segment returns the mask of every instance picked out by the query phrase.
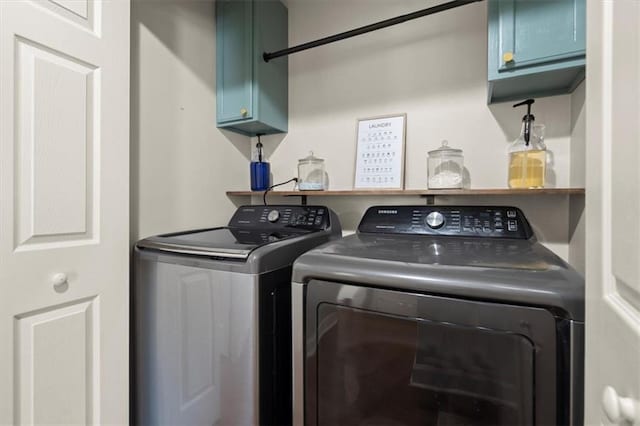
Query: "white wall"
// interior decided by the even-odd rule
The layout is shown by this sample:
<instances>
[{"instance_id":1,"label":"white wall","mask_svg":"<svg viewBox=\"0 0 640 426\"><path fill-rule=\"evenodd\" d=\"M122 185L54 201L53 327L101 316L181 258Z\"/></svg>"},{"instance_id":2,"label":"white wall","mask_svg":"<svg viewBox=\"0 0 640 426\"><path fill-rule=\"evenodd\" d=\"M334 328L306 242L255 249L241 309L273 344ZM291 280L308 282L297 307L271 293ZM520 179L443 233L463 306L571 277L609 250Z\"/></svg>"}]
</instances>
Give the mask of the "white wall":
<instances>
[{"instance_id":1,"label":"white wall","mask_svg":"<svg viewBox=\"0 0 640 426\"><path fill-rule=\"evenodd\" d=\"M331 189L348 189L352 187L355 158L356 118L403 112L407 112L406 189L426 188L426 152L439 147L441 139L447 139L450 145L464 150L465 166L469 170L472 188L507 188L507 147L518 135L524 110L513 109L510 103L487 106L486 25L486 2L481 2L290 56L290 113L289 134L264 137L266 150L276 183L294 176L297 160L311 151L325 159ZM373 22L424 8L440 2L428 0L289 0L290 45L297 44ZM444 197L436 199L437 203L510 204L522 207L532 221L540 239L564 258L568 259L569 197ZM536 99L533 109L537 122L547 125L546 141L553 163L547 182L549 187L569 187L571 182L572 95ZM421 198L396 198L368 197L356 200L340 198L313 199L309 202L324 202L339 212L346 229L353 230L366 206L377 203L425 203Z\"/></svg>"},{"instance_id":2,"label":"white wall","mask_svg":"<svg viewBox=\"0 0 640 426\"><path fill-rule=\"evenodd\" d=\"M225 224L236 207L223 193L230 189L246 189L249 184L248 171L249 139L219 131L215 124L215 32L213 1L148 1L136 0L132 2L131 27L131 185L131 241L159 233Z\"/></svg>"},{"instance_id":3,"label":"white wall","mask_svg":"<svg viewBox=\"0 0 640 426\"><path fill-rule=\"evenodd\" d=\"M407 112L407 143L406 188L426 188L426 152L438 147L442 139L447 139L452 146L462 148L473 188L506 187L507 167L506 148L518 135L524 110L512 108L510 103L487 106L486 31L486 1L446 12L290 56L290 130L284 139L278 135L266 138L275 181L290 178L298 158L304 157L310 149L326 160L332 189L352 188L355 151L356 118L401 112ZM420 0L289 0L290 44L295 44L426 7L437 2ZM547 124L547 144L554 157L554 172L549 186L569 186L571 96L539 98L533 108L537 122Z\"/></svg>"}]
</instances>

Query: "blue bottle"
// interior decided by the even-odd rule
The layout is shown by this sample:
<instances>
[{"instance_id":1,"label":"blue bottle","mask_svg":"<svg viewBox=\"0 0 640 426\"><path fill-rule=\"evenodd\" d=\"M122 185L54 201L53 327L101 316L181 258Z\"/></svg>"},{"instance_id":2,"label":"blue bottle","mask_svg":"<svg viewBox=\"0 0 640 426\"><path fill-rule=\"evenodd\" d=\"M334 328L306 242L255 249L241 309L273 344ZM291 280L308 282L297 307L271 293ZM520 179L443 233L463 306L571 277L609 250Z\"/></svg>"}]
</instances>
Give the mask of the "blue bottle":
<instances>
[{"instance_id":1,"label":"blue bottle","mask_svg":"<svg viewBox=\"0 0 640 426\"><path fill-rule=\"evenodd\" d=\"M263 156L262 145L260 141L260 136L258 136L258 142L255 150L252 156L252 160L250 166L250 171L251 191L263 191L268 189L270 185L270 164L263 160Z\"/></svg>"}]
</instances>

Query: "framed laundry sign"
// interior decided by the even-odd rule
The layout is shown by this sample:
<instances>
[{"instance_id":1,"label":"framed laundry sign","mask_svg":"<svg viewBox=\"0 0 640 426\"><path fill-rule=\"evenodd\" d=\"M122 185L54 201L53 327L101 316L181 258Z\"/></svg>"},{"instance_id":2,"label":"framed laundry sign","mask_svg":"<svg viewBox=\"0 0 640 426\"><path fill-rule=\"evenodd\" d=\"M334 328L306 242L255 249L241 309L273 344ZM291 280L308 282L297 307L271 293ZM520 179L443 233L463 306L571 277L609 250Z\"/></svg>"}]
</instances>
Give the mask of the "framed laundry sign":
<instances>
[{"instance_id":1,"label":"framed laundry sign","mask_svg":"<svg viewBox=\"0 0 640 426\"><path fill-rule=\"evenodd\" d=\"M385 116L361 119L357 120L357 136L356 165L354 183L354 189L404 189L406 114L397 114Z\"/></svg>"}]
</instances>

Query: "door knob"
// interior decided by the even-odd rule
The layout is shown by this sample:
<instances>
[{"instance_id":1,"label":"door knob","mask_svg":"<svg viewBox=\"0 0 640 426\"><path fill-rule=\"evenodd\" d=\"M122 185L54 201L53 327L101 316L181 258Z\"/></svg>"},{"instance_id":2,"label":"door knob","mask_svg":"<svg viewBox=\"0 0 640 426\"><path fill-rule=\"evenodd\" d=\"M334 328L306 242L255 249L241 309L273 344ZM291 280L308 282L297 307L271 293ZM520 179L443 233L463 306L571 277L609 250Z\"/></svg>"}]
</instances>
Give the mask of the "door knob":
<instances>
[{"instance_id":1,"label":"door knob","mask_svg":"<svg viewBox=\"0 0 640 426\"><path fill-rule=\"evenodd\" d=\"M65 292L68 287L68 278L66 274L64 273L55 273L52 278L52 282L54 289L58 292Z\"/></svg>"},{"instance_id":2,"label":"door knob","mask_svg":"<svg viewBox=\"0 0 640 426\"><path fill-rule=\"evenodd\" d=\"M620 397L614 387L608 386L603 391L602 403L604 411L607 417L611 422L618 423L623 420L631 423L635 422L640 411L640 404L636 399Z\"/></svg>"},{"instance_id":3,"label":"door knob","mask_svg":"<svg viewBox=\"0 0 640 426\"><path fill-rule=\"evenodd\" d=\"M248 110L245 108L241 108L240 111L240 113L243 117L247 115L248 114Z\"/></svg>"},{"instance_id":4,"label":"door knob","mask_svg":"<svg viewBox=\"0 0 640 426\"><path fill-rule=\"evenodd\" d=\"M506 63L512 62L514 60L514 56L512 52L505 52L503 55L503 61Z\"/></svg>"}]
</instances>

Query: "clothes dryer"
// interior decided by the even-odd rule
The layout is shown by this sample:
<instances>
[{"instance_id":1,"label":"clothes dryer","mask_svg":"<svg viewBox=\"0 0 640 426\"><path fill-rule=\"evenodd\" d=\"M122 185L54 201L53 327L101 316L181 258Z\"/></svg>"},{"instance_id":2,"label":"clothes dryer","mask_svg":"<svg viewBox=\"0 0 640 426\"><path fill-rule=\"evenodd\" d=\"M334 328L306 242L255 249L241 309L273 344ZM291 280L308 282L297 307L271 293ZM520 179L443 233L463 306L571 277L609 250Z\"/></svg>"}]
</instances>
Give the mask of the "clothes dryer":
<instances>
[{"instance_id":1,"label":"clothes dryer","mask_svg":"<svg viewBox=\"0 0 640 426\"><path fill-rule=\"evenodd\" d=\"M584 338L584 279L556 255L538 243L523 212L514 207L430 206L382 206L369 208L360 222L357 233L307 252L296 260L293 270L294 423L310 425L460 425L578 425L582 423Z\"/></svg>"}]
</instances>

